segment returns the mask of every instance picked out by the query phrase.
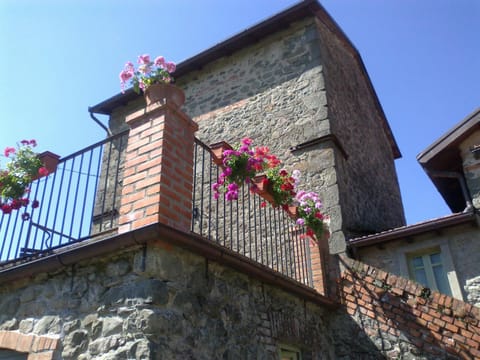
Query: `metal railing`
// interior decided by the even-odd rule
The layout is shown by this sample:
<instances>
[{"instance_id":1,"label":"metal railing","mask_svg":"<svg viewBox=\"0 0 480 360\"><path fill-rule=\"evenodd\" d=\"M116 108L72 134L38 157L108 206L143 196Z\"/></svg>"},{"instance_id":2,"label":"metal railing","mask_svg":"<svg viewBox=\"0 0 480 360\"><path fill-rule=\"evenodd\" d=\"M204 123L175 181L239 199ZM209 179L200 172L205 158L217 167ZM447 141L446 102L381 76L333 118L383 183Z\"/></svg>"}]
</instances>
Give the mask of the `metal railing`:
<instances>
[{"instance_id":1,"label":"metal railing","mask_svg":"<svg viewBox=\"0 0 480 360\"><path fill-rule=\"evenodd\" d=\"M22 220L23 208L11 214L0 214L0 266L8 266L19 261L28 261L50 253L58 248L71 245L85 240L114 234L117 226L123 175L125 152L128 139L128 130L97 143L60 160L55 172L32 183L29 196L31 200L36 199L40 202L40 207L27 209L30 215L28 220ZM263 199L252 193L245 186L240 189L238 200L231 202L221 198L216 201L213 197L212 185L222 170L212 162L210 148L196 138L194 157L194 185L192 203L192 231L234 252L309 286L313 286L311 269L309 240L305 235L305 229L296 226L294 221L281 209L263 205Z\"/></svg>"},{"instance_id":2,"label":"metal railing","mask_svg":"<svg viewBox=\"0 0 480 360\"><path fill-rule=\"evenodd\" d=\"M196 138L194 157L194 178L192 231L231 250L256 262L309 286L313 286L311 269L309 240L305 235L305 229L298 227L282 208L273 208L257 195L252 193L244 186L240 188L238 201L226 201L222 196L216 201L213 196L212 184L216 181L221 170L211 159L210 148Z\"/></svg>"},{"instance_id":3,"label":"metal railing","mask_svg":"<svg viewBox=\"0 0 480 360\"><path fill-rule=\"evenodd\" d=\"M48 176L38 179L31 184L29 198L39 200L40 206L35 209L29 207L7 214L0 215L0 264L4 265L10 261L41 256L59 247L65 246L104 234L117 227L118 208L120 199L124 157L128 136L128 130L101 141L60 160L56 171ZM22 216L25 210L29 213L29 220L23 220Z\"/></svg>"}]
</instances>

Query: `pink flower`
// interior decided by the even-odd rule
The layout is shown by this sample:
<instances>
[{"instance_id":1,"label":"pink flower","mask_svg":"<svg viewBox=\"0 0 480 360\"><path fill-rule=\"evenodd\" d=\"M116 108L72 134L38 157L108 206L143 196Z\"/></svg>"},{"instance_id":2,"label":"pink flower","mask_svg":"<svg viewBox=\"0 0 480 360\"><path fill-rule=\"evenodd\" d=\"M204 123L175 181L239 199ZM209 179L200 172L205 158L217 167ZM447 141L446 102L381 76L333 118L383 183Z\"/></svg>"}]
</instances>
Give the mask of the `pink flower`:
<instances>
[{"instance_id":1,"label":"pink flower","mask_svg":"<svg viewBox=\"0 0 480 360\"><path fill-rule=\"evenodd\" d=\"M247 146L250 146L252 144L252 140L249 138L243 138L241 141L241 143Z\"/></svg>"},{"instance_id":2,"label":"pink flower","mask_svg":"<svg viewBox=\"0 0 480 360\"><path fill-rule=\"evenodd\" d=\"M127 70L122 70L119 75L119 77L122 83L124 83L131 79L133 77L133 73Z\"/></svg>"},{"instance_id":3,"label":"pink flower","mask_svg":"<svg viewBox=\"0 0 480 360\"><path fill-rule=\"evenodd\" d=\"M145 55L140 55L138 58L138 63L141 64L149 64L150 62L150 56L147 54L143 54Z\"/></svg>"},{"instance_id":4,"label":"pink flower","mask_svg":"<svg viewBox=\"0 0 480 360\"><path fill-rule=\"evenodd\" d=\"M15 153L16 152L15 148L11 147L6 147L4 151L4 155L5 157L9 157L10 155Z\"/></svg>"},{"instance_id":5,"label":"pink flower","mask_svg":"<svg viewBox=\"0 0 480 360\"><path fill-rule=\"evenodd\" d=\"M166 59L162 56L159 56L155 59L154 64L154 65L159 67L164 68L166 63L165 60Z\"/></svg>"},{"instance_id":6,"label":"pink flower","mask_svg":"<svg viewBox=\"0 0 480 360\"><path fill-rule=\"evenodd\" d=\"M34 200L32 203L32 208L38 208L39 206L39 202L38 200Z\"/></svg>"},{"instance_id":7,"label":"pink flower","mask_svg":"<svg viewBox=\"0 0 480 360\"><path fill-rule=\"evenodd\" d=\"M172 62L169 62L165 64L166 70L170 73L174 72L176 69L176 64Z\"/></svg>"},{"instance_id":8,"label":"pink flower","mask_svg":"<svg viewBox=\"0 0 480 360\"><path fill-rule=\"evenodd\" d=\"M26 212L22 214L21 217L23 221L26 221L30 219L30 217L29 213Z\"/></svg>"},{"instance_id":9,"label":"pink flower","mask_svg":"<svg viewBox=\"0 0 480 360\"><path fill-rule=\"evenodd\" d=\"M37 143L35 139L31 139L30 142L30 146L35 147L37 146Z\"/></svg>"}]
</instances>

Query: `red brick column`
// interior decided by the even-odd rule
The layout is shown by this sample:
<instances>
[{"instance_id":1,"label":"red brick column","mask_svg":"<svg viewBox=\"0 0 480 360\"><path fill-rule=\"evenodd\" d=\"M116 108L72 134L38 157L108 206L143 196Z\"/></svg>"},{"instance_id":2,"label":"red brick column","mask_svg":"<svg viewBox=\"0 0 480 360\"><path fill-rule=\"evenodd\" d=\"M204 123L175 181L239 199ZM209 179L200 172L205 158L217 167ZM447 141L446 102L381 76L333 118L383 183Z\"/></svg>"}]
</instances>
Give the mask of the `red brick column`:
<instances>
[{"instance_id":1,"label":"red brick column","mask_svg":"<svg viewBox=\"0 0 480 360\"><path fill-rule=\"evenodd\" d=\"M321 294L328 297L327 274L327 262L329 258L329 251L328 240L330 236L328 229L325 229L324 233L322 237L316 241L310 240L310 261L312 269L313 284L315 289Z\"/></svg>"},{"instance_id":2,"label":"red brick column","mask_svg":"<svg viewBox=\"0 0 480 360\"><path fill-rule=\"evenodd\" d=\"M193 165L194 134L198 129L198 125L189 118L168 96L166 98L128 116L125 121L130 126L130 130L126 154L119 224L119 234L156 223L163 223L183 231L190 231L192 199Z\"/></svg>"}]
</instances>

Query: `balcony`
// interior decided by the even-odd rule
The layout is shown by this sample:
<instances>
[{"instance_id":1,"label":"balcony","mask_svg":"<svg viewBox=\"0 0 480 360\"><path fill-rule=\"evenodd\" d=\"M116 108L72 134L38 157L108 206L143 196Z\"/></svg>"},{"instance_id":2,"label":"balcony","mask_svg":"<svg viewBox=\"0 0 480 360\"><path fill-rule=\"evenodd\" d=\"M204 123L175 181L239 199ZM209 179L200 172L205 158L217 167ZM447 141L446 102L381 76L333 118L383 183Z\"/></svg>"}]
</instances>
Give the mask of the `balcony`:
<instances>
[{"instance_id":1,"label":"balcony","mask_svg":"<svg viewBox=\"0 0 480 360\"><path fill-rule=\"evenodd\" d=\"M22 210L6 215L0 215L0 271L39 260L85 244L108 240L126 232L122 228L122 217L139 219L137 215L127 214L126 208L136 209L136 205L131 205L130 199L141 198L140 192L134 193L139 184L132 186L131 181L137 174L126 165L141 160L129 151L129 145L138 150L139 144L130 140L136 135L130 129L61 159L56 172L33 182L29 195L31 200L36 199L40 202L40 207L31 210L29 220L22 220ZM219 174L219 167L213 163L209 147L196 138L193 145L193 177L193 191L189 190L187 199L176 199L183 195L171 191L167 202L170 213L162 222L161 216L154 218L154 222L167 225L170 218L178 215L175 209L181 202L186 203L190 231L194 237L202 239L223 253L254 265L261 271L265 269L304 286L314 288L314 269L318 260L318 247L305 234L305 229L297 226L283 209L264 206L262 198L245 188L241 189L238 201L214 200L212 186ZM152 184L158 173L149 171L143 181ZM171 179L162 181L172 182L178 173L171 172ZM169 159L161 157L161 162L167 164ZM157 149L149 142L147 147ZM169 191L169 187L163 187L165 192Z\"/></svg>"}]
</instances>

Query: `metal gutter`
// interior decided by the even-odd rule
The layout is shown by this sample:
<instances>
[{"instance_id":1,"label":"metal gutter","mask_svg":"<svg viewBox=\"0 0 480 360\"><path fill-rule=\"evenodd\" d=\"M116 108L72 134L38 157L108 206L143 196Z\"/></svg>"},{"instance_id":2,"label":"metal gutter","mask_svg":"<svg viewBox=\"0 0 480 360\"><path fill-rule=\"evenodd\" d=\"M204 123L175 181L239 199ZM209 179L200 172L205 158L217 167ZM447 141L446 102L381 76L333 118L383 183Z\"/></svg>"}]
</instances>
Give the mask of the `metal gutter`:
<instances>
[{"instance_id":1,"label":"metal gutter","mask_svg":"<svg viewBox=\"0 0 480 360\"><path fill-rule=\"evenodd\" d=\"M33 276L45 272L51 272L73 264L117 251L147 244L159 239L169 242L173 245L179 246L218 263L235 269L263 282L276 286L300 296L309 301L331 308L337 308L338 303L320 294L316 290L296 282L281 274L267 267L256 263L248 258L234 252L193 233L186 233L159 223L138 229L133 231L97 241L86 241L68 249L59 249L58 252L27 263L16 265L0 271L0 284L14 281L19 279Z\"/></svg>"}]
</instances>

